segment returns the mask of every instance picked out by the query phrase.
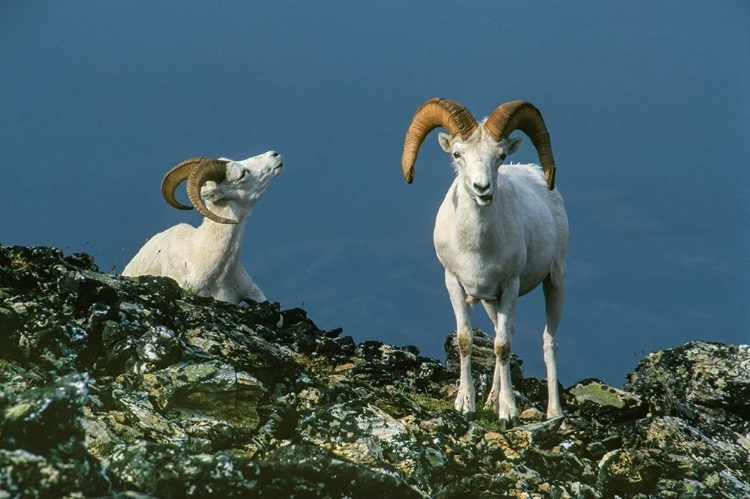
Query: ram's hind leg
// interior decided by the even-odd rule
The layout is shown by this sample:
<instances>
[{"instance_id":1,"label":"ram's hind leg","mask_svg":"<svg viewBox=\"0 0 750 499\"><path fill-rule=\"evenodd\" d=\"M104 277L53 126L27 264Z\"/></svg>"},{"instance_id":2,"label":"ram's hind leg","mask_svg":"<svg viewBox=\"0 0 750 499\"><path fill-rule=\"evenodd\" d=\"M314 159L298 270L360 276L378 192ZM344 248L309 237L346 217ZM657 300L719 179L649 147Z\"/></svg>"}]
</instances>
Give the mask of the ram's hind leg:
<instances>
[{"instance_id":1,"label":"ram's hind leg","mask_svg":"<svg viewBox=\"0 0 750 499\"><path fill-rule=\"evenodd\" d=\"M557 330L561 317L565 295L565 283L563 279L556 283L549 275L543 283L546 312L546 326L543 335L543 350L547 373L548 396L547 417L553 418L563 414L560 402L558 387L558 379L556 366L557 344Z\"/></svg>"},{"instance_id":2,"label":"ram's hind leg","mask_svg":"<svg viewBox=\"0 0 750 499\"><path fill-rule=\"evenodd\" d=\"M458 412L467 413L475 412L475 390L471 374L471 352L473 341L473 334L470 323L470 306L463 288L455 275L446 269L445 274L446 285L457 322L457 338L459 346L460 364L460 370L459 387L454 407Z\"/></svg>"},{"instance_id":3,"label":"ram's hind leg","mask_svg":"<svg viewBox=\"0 0 750 499\"><path fill-rule=\"evenodd\" d=\"M496 361L493 376L493 380L491 389L485 402L485 408L490 409L497 413L499 409L499 404L498 399L500 388L500 378L501 372ZM498 327L497 320L497 301L483 300L482 303L487 314L493 323L494 329L496 332ZM512 330L511 335L512 337L513 331Z\"/></svg>"}]
</instances>

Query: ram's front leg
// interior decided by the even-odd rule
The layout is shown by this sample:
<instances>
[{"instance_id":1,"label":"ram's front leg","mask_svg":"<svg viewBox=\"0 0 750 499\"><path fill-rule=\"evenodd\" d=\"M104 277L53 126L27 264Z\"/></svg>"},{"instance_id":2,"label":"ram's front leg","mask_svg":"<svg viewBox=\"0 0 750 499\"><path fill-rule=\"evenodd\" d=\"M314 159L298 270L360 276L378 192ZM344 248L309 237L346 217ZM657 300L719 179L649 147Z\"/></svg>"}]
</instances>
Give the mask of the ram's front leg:
<instances>
[{"instance_id":1,"label":"ram's front leg","mask_svg":"<svg viewBox=\"0 0 750 499\"><path fill-rule=\"evenodd\" d=\"M245 295L245 300L250 299L256 302L261 303L268 301L265 295L261 289L254 283L252 283L252 286L246 291Z\"/></svg>"},{"instance_id":2,"label":"ram's front leg","mask_svg":"<svg viewBox=\"0 0 750 499\"><path fill-rule=\"evenodd\" d=\"M237 282L236 286L238 290L238 301L243 301L247 302L250 300L260 303L267 301L266 297L262 290L254 283L247 272L244 267L240 267L237 272L235 280Z\"/></svg>"},{"instance_id":3,"label":"ram's front leg","mask_svg":"<svg viewBox=\"0 0 750 499\"><path fill-rule=\"evenodd\" d=\"M455 275L446 269L445 274L446 285L457 322L457 338L459 346L460 364L460 370L459 387L454 407L458 411L464 413L475 413L475 390L471 374L471 352L473 340L473 334L470 322L470 306L463 288Z\"/></svg>"},{"instance_id":4,"label":"ram's front leg","mask_svg":"<svg viewBox=\"0 0 750 499\"><path fill-rule=\"evenodd\" d=\"M497 411L501 427L505 428L516 425L520 422L511 381L510 366L510 359L512 340L514 329L513 321L518 295L520 283L519 279L514 279L505 285L498 301L484 299L483 304L495 327L495 335L494 348L496 360L492 387L486 403Z\"/></svg>"}]
</instances>

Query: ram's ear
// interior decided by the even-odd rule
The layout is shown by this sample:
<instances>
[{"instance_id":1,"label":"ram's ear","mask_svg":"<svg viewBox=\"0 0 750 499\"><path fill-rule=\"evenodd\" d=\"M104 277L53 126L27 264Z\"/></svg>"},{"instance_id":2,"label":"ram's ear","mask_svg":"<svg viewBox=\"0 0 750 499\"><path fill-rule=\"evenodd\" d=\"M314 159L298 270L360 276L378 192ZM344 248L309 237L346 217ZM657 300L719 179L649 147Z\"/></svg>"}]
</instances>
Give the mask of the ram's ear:
<instances>
[{"instance_id":1,"label":"ram's ear","mask_svg":"<svg viewBox=\"0 0 750 499\"><path fill-rule=\"evenodd\" d=\"M452 152L451 137L449 134L443 133L438 133L438 141L441 147L445 152L450 153Z\"/></svg>"},{"instance_id":2,"label":"ram's ear","mask_svg":"<svg viewBox=\"0 0 750 499\"><path fill-rule=\"evenodd\" d=\"M206 201L217 202L225 197L225 192L222 186L213 181L207 181L201 188L201 198Z\"/></svg>"},{"instance_id":3,"label":"ram's ear","mask_svg":"<svg viewBox=\"0 0 750 499\"><path fill-rule=\"evenodd\" d=\"M522 137L514 137L512 138L502 139L506 142L502 145L505 150L506 156L509 156L513 154L518 151L522 142Z\"/></svg>"}]
</instances>

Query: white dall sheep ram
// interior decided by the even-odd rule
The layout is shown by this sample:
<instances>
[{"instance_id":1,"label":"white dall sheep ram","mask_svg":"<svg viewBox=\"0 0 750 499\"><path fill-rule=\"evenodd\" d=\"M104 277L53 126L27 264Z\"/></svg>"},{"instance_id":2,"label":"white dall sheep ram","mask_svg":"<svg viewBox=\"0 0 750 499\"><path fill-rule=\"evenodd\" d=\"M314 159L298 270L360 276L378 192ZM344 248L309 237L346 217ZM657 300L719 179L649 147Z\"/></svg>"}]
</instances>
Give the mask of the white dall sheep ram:
<instances>
[{"instance_id":1,"label":"white dall sheep ram","mask_svg":"<svg viewBox=\"0 0 750 499\"><path fill-rule=\"evenodd\" d=\"M428 101L418 109L406 134L402 163L404 179L411 184L418 150L428 133L438 127L445 127L451 134L439 134L439 143L444 150L452 155L457 177L449 189L437 215L434 232L434 243L438 259L445 268L445 282L456 318L461 370L455 409L465 413L475 411L475 391L471 376L470 356L473 338L470 322L470 306L480 300L495 327L494 349L496 358L493 383L486 405L494 408L503 427L518 424L519 418L511 383L509 362L516 300L542 283L546 306L546 327L543 334L543 349L547 373L548 395L547 418L561 416L556 365L556 334L562 311L565 292L565 256L568 237L568 222L561 195L555 188L555 167L548 133L540 112L528 102L516 101L501 105L482 123L478 123L465 107L453 101L437 98ZM517 128L529 136L539 155L544 174L536 165L503 165L504 158L518 149L521 138L507 138Z\"/></svg>"},{"instance_id":2,"label":"white dall sheep ram","mask_svg":"<svg viewBox=\"0 0 750 499\"><path fill-rule=\"evenodd\" d=\"M266 301L265 295L252 280L240 262L240 249L247 220L254 205L267 189L271 181L283 168L282 157L276 152L271 151L240 161L199 157L186 160L169 171L162 182L162 194L170 205L179 209L193 209L175 200L175 190L182 181L187 180L187 194L192 204L205 218L198 228L185 224L178 224L152 237L140 250L122 272L126 276L154 275L171 277L183 288L198 295L238 304L242 301L251 300L258 302Z\"/></svg>"}]
</instances>

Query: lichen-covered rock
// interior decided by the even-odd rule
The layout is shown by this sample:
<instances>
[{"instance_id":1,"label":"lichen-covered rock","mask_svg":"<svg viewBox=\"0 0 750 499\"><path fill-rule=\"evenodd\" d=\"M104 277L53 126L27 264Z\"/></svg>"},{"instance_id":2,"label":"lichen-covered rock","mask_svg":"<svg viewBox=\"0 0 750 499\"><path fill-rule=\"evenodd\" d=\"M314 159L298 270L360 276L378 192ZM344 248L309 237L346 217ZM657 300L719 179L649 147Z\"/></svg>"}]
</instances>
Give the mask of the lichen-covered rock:
<instances>
[{"instance_id":1,"label":"lichen-covered rock","mask_svg":"<svg viewBox=\"0 0 750 499\"><path fill-rule=\"evenodd\" d=\"M446 363L420 356L417 348L367 341L357 344L340 329L321 331L302 309L281 310L274 302L239 307L183 292L172 279L157 277L126 278L99 273L92 258L80 252L66 257L56 248L0 247L0 498L93 497L146 499L180 497L318 497L551 498L750 497L750 384L748 346L695 343L649 355L638 366L623 390L593 380L584 380L563 391L565 417L545 421L546 382L523 376L520 359L513 357L513 381L524 425L503 432L493 411L482 409L468 418L452 410L458 369L454 335L448 338ZM491 338L476 330L472 364L479 397L485 398L495 366Z\"/></svg>"},{"instance_id":2,"label":"lichen-covered rock","mask_svg":"<svg viewBox=\"0 0 750 499\"><path fill-rule=\"evenodd\" d=\"M127 446L120 446L111 453L104 462L109 474L113 479L115 487L149 494L162 498L204 497L229 498L251 497L258 474L258 465L250 460L239 458L225 452L208 454L194 451L184 446L139 441Z\"/></svg>"},{"instance_id":3,"label":"lichen-covered rock","mask_svg":"<svg viewBox=\"0 0 750 499\"><path fill-rule=\"evenodd\" d=\"M79 492L93 497L108 490L102 472L101 464L88 453L85 443L84 429L81 423L83 408L87 395L87 380L85 376L71 374L62 377L44 387L27 390L16 395L4 395L0 420L0 497L61 497Z\"/></svg>"},{"instance_id":4,"label":"lichen-covered rock","mask_svg":"<svg viewBox=\"0 0 750 499\"><path fill-rule=\"evenodd\" d=\"M580 414L585 414L599 419L614 422L632 420L646 415L647 408L637 395L606 385L600 381L590 379L579 382L567 390L567 408L576 408Z\"/></svg>"},{"instance_id":5,"label":"lichen-covered rock","mask_svg":"<svg viewBox=\"0 0 750 499\"><path fill-rule=\"evenodd\" d=\"M255 497L273 499L280 497L296 497L369 499L374 497L388 499L416 499L426 497L406 484L398 474L380 470L376 467L359 464L340 458L320 447L307 445L288 445L273 452L260 464L258 484Z\"/></svg>"},{"instance_id":6,"label":"lichen-covered rock","mask_svg":"<svg viewBox=\"0 0 750 499\"><path fill-rule=\"evenodd\" d=\"M653 353L641 361L625 387L647 402L652 418L638 424L639 435L648 443L661 449L660 464L666 469L664 481L659 483L659 488L668 486L668 490L700 497L724 494L728 497L750 497L750 345L728 345L695 341L684 346Z\"/></svg>"},{"instance_id":7,"label":"lichen-covered rock","mask_svg":"<svg viewBox=\"0 0 750 499\"><path fill-rule=\"evenodd\" d=\"M679 348L670 349L650 354L639 363L627 386L635 393L650 401L650 410L656 415L671 415L683 417L697 423L706 414L722 418L726 424L736 423L741 430L750 417L750 345L726 345L696 341Z\"/></svg>"}]
</instances>

